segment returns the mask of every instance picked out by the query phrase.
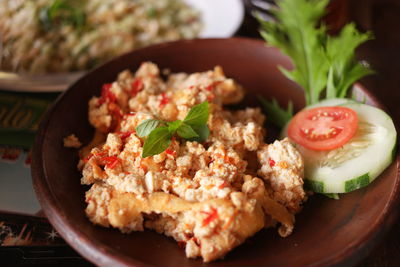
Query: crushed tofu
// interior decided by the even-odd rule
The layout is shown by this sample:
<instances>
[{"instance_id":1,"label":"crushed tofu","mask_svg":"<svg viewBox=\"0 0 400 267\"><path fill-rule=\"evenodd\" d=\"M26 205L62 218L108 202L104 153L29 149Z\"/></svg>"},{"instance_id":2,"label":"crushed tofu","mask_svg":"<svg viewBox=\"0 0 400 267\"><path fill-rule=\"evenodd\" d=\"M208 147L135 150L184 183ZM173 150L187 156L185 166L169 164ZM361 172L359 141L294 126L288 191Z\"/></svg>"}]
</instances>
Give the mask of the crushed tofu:
<instances>
[{"instance_id":1,"label":"crushed tofu","mask_svg":"<svg viewBox=\"0 0 400 267\"><path fill-rule=\"evenodd\" d=\"M81 184L92 185L86 194L86 214L93 223L106 227L114 227L125 233L150 229L174 238L180 245L185 247L186 256L190 258L202 257L206 263L220 258L263 228L277 225L280 236L288 236L293 230L295 220L294 215L299 212L306 197L303 187L303 161L299 153L286 139L269 144L264 143L266 132L263 126L265 119L259 108L249 108L237 111L226 110L222 105L238 103L244 97L244 89L233 80L226 77L220 66L211 71L191 74L182 73L170 74L166 81L161 80L159 68L154 63L144 62L135 74L127 70L119 74L115 82L103 86L101 96L92 98L89 102L89 121L104 138L103 142L99 145L81 150L81 159L78 166L82 172ZM202 143L186 141L177 137L172 138L170 145L163 153L145 158L141 157L144 140L136 135L135 128L146 119L155 118L167 121L182 120L193 106L208 100L210 107L210 113L207 125L211 131L208 139Z\"/></svg>"},{"instance_id":2,"label":"crushed tofu","mask_svg":"<svg viewBox=\"0 0 400 267\"><path fill-rule=\"evenodd\" d=\"M83 145L82 144L77 137L73 134L71 134L63 139L64 147L79 148Z\"/></svg>"}]
</instances>

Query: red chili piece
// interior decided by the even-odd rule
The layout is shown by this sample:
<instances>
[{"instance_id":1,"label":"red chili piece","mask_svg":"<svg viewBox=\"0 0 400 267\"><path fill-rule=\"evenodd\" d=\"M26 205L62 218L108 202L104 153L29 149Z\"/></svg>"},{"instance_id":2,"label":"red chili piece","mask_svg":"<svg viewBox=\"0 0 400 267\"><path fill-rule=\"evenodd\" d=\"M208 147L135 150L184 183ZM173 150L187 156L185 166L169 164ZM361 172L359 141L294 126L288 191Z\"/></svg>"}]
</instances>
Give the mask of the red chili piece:
<instances>
[{"instance_id":1,"label":"red chili piece","mask_svg":"<svg viewBox=\"0 0 400 267\"><path fill-rule=\"evenodd\" d=\"M269 158L269 163L270 167L274 167L276 163L273 159Z\"/></svg>"},{"instance_id":2,"label":"red chili piece","mask_svg":"<svg viewBox=\"0 0 400 267\"><path fill-rule=\"evenodd\" d=\"M212 102L215 98L215 95L214 94L210 94L207 98L208 102Z\"/></svg>"},{"instance_id":3,"label":"red chili piece","mask_svg":"<svg viewBox=\"0 0 400 267\"><path fill-rule=\"evenodd\" d=\"M94 156L98 156L103 157L108 154L107 153L106 151L100 151L102 152L98 152L94 154L90 153L82 160L86 163Z\"/></svg>"},{"instance_id":4,"label":"red chili piece","mask_svg":"<svg viewBox=\"0 0 400 267\"><path fill-rule=\"evenodd\" d=\"M101 158L99 164L104 165L108 168L113 169L117 166L116 165L120 162L120 159L116 156L109 156Z\"/></svg>"},{"instance_id":5,"label":"red chili piece","mask_svg":"<svg viewBox=\"0 0 400 267\"><path fill-rule=\"evenodd\" d=\"M86 163L93 157L93 154L90 154L82 160Z\"/></svg>"},{"instance_id":6,"label":"red chili piece","mask_svg":"<svg viewBox=\"0 0 400 267\"><path fill-rule=\"evenodd\" d=\"M107 151L101 151L96 153L93 155L103 157L107 155Z\"/></svg>"},{"instance_id":7,"label":"red chili piece","mask_svg":"<svg viewBox=\"0 0 400 267\"><path fill-rule=\"evenodd\" d=\"M217 188L222 189L228 185L227 181L223 181L223 183Z\"/></svg>"},{"instance_id":8,"label":"red chili piece","mask_svg":"<svg viewBox=\"0 0 400 267\"><path fill-rule=\"evenodd\" d=\"M117 132L117 133L124 142L125 140L125 139L129 137L129 136L135 132L131 131L129 132Z\"/></svg>"},{"instance_id":9,"label":"red chili piece","mask_svg":"<svg viewBox=\"0 0 400 267\"><path fill-rule=\"evenodd\" d=\"M215 89L215 85L216 86L222 82L220 81L216 81L212 83L205 88L207 91L213 91Z\"/></svg>"},{"instance_id":10,"label":"red chili piece","mask_svg":"<svg viewBox=\"0 0 400 267\"><path fill-rule=\"evenodd\" d=\"M100 100L99 98L98 104L99 106L106 102L115 102L117 99L114 93L112 93L110 89L111 89L112 84L111 83L109 84L104 84L102 88L101 95Z\"/></svg>"},{"instance_id":11,"label":"red chili piece","mask_svg":"<svg viewBox=\"0 0 400 267\"><path fill-rule=\"evenodd\" d=\"M211 210L210 212L202 211L201 212L208 215L203 221L202 226L206 226L207 225L214 220L218 218L218 213L217 209L216 209L212 207L211 206Z\"/></svg>"},{"instance_id":12,"label":"red chili piece","mask_svg":"<svg viewBox=\"0 0 400 267\"><path fill-rule=\"evenodd\" d=\"M144 86L143 82L141 78L135 78L131 85L131 96L134 97L142 90L143 90Z\"/></svg>"},{"instance_id":13,"label":"red chili piece","mask_svg":"<svg viewBox=\"0 0 400 267\"><path fill-rule=\"evenodd\" d=\"M168 102L169 104L169 99L166 95L166 93L163 93L161 94L162 98L160 103L160 107L161 107L167 104Z\"/></svg>"},{"instance_id":14,"label":"red chili piece","mask_svg":"<svg viewBox=\"0 0 400 267\"><path fill-rule=\"evenodd\" d=\"M115 128L119 123L123 116L123 112L121 110L119 106L114 103L110 103L108 106L108 109L113 118L113 124L115 125L112 125L111 130Z\"/></svg>"},{"instance_id":15,"label":"red chili piece","mask_svg":"<svg viewBox=\"0 0 400 267\"><path fill-rule=\"evenodd\" d=\"M166 153L170 155L175 156L176 152L173 150L168 148L167 150L166 148Z\"/></svg>"}]
</instances>

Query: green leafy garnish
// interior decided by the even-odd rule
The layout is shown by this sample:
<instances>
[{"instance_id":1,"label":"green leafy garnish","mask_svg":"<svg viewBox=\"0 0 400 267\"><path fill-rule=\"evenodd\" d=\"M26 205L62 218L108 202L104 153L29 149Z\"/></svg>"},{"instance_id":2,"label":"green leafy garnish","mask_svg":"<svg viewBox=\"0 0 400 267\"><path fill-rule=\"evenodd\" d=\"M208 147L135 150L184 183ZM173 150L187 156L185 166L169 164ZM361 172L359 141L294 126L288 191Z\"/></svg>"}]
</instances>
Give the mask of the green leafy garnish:
<instances>
[{"instance_id":1,"label":"green leafy garnish","mask_svg":"<svg viewBox=\"0 0 400 267\"><path fill-rule=\"evenodd\" d=\"M190 141L204 142L208 137L210 132L207 125L207 122L209 114L209 106L208 102L203 102L203 103L193 106L183 121L179 120L169 122L165 122L154 119L148 119L144 121L136 127L136 132L139 137L147 137L144 143L142 156L143 158L161 153L167 149L170 144L172 137L176 134L180 137ZM166 125L167 126L161 126L159 125Z\"/></svg>"},{"instance_id":2,"label":"green leafy garnish","mask_svg":"<svg viewBox=\"0 0 400 267\"><path fill-rule=\"evenodd\" d=\"M177 130L177 134L181 137L185 139L189 139L197 137L199 137L199 136L193 128L187 124L183 123Z\"/></svg>"},{"instance_id":3,"label":"green leafy garnish","mask_svg":"<svg viewBox=\"0 0 400 267\"><path fill-rule=\"evenodd\" d=\"M326 26L320 23L321 19L325 11L329 0L277 0L278 9L272 11L278 21L264 21L259 18L262 28L261 34L270 46L275 46L291 58L295 68L291 71L282 67L279 68L285 76L299 84L304 89L305 93L306 104L309 105L317 103L323 98L344 97L352 84L357 80L373 72L356 60L354 52L357 46L371 38L371 35L358 32L353 24L346 25L337 36L328 36Z\"/></svg>"},{"instance_id":4,"label":"green leafy garnish","mask_svg":"<svg viewBox=\"0 0 400 267\"><path fill-rule=\"evenodd\" d=\"M353 83L365 76L374 72L356 59L355 50L359 45L371 39L371 33L360 33L353 23L345 25L337 36L330 36L326 25L322 22L329 0L276 0L277 8L271 11L277 20L265 21L260 17L258 19L261 25L261 34L266 41L268 45L279 48L282 52L291 58L294 66L292 70L286 69L281 66L278 67L284 75L301 86L304 91L306 105L313 105L324 99L346 97ZM275 99L269 101L259 98L269 119L273 123L283 128L291 118L293 114L292 106L289 102L287 110L281 108ZM311 189L315 192L323 192L323 183L305 180L305 185L309 184ZM338 199L338 194L324 194L328 197Z\"/></svg>"},{"instance_id":5,"label":"green leafy garnish","mask_svg":"<svg viewBox=\"0 0 400 267\"><path fill-rule=\"evenodd\" d=\"M208 102L204 102L200 104L193 107L192 108L188 113L183 122L189 125L196 126L202 125L207 123L209 112L209 106Z\"/></svg>"},{"instance_id":6,"label":"green leafy garnish","mask_svg":"<svg viewBox=\"0 0 400 267\"><path fill-rule=\"evenodd\" d=\"M168 128L169 127L163 126L153 130L149 135L144 143L142 156L143 158L154 155L158 154L166 150L170 144L172 135Z\"/></svg>"},{"instance_id":7,"label":"green leafy garnish","mask_svg":"<svg viewBox=\"0 0 400 267\"><path fill-rule=\"evenodd\" d=\"M334 97L342 98L346 97L347 91L354 82L365 76L373 73L374 72L357 61L354 55L355 50L358 46L366 41L371 39L371 33L363 34L357 31L354 24L351 23L344 26L338 37L334 37L328 36L326 47L326 52L331 63L331 64L328 74L328 80L326 98L336 98Z\"/></svg>"},{"instance_id":8,"label":"green leafy garnish","mask_svg":"<svg viewBox=\"0 0 400 267\"><path fill-rule=\"evenodd\" d=\"M51 5L44 6L39 12L39 20L44 30L48 30L54 26L59 25L66 24L74 26L78 31L82 29L85 23L85 16L84 7L81 1L75 0L54 0Z\"/></svg>"},{"instance_id":9,"label":"green leafy garnish","mask_svg":"<svg viewBox=\"0 0 400 267\"><path fill-rule=\"evenodd\" d=\"M192 128L198 135L198 137L190 138L189 141L203 142L203 141L207 140L208 137L210 133L210 131L207 125L205 123L204 125L194 126L192 126Z\"/></svg>"},{"instance_id":10,"label":"green leafy garnish","mask_svg":"<svg viewBox=\"0 0 400 267\"><path fill-rule=\"evenodd\" d=\"M261 96L258 97L265 111L268 115L267 120L271 122L273 124L281 128L283 128L290 120L293 116L293 103L289 100L287 108L286 110L280 107L276 99L272 99L272 101L271 102L266 100L266 99Z\"/></svg>"},{"instance_id":11,"label":"green leafy garnish","mask_svg":"<svg viewBox=\"0 0 400 267\"><path fill-rule=\"evenodd\" d=\"M144 137L149 135L160 123L160 121L155 119L148 119L144 121L141 124L136 127L136 132L139 137Z\"/></svg>"}]
</instances>

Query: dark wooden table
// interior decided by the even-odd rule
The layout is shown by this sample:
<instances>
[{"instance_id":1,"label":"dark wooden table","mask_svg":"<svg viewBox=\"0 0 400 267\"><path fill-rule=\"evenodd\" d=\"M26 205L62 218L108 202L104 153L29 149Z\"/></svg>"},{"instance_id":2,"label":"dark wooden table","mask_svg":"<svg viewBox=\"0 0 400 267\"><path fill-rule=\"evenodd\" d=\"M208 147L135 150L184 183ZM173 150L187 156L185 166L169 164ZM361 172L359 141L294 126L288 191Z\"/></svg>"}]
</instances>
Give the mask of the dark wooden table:
<instances>
[{"instance_id":1,"label":"dark wooden table","mask_svg":"<svg viewBox=\"0 0 400 267\"><path fill-rule=\"evenodd\" d=\"M362 1L353 1L351 8L351 17L363 28L372 30L376 39L369 42L360 48L359 53L361 57L367 59L376 71L376 75L364 78L363 83L386 105L395 122L398 133L400 128L400 33L400 1L391 0L365 1L365 5L362 10L358 10L358 7L363 5ZM372 252L361 264L368 266L400 266L400 219L397 219L392 229L380 243L376 245Z\"/></svg>"}]
</instances>

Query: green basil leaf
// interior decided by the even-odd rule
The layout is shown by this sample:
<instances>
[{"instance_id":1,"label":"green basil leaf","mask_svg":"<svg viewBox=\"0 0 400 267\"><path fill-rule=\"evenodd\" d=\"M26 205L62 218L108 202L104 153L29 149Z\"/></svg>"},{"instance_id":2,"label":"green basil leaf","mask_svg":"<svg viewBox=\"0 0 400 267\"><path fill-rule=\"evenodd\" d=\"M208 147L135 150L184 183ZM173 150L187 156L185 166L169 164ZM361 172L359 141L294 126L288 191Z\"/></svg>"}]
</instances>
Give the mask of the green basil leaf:
<instances>
[{"instance_id":1,"label":"green basil leaf","mask_svg":"<svg viewBox=\"0 0 400 267\"><path fill-rule=\"evenodd\" d=\"M170 144L171 140L170 140L172 136L167 126L163 126L153 130L146 139L143 147L142 158L159 154L167 149Z\"/></svg>"},{"instance_id":2,"label":"green basil leaf","mask_svg":"<svg viewBox=\"0 0 400 267\"><path fill-rule=\"evenodd\" d=\"M190 138L187 140L192 141L202 142L206 141L209 136L210 132L208 126L205 124L198 126L192 126L192 128L198 135L198 137Z\"/></svg>"},{"instance_id":3,"label":"green basil leaf","mask_svg":"<svg viewBox=\"0 0 400 267\"><path fill-rule=\"evenodd\" d=\"M182 124L177 130L177 134L181 137L187 139L195 138L200 136L192 129L192 127L184 123L182 123Z\"/></svg>"},{"instance_id":4,"label":"green basil leaf","mask_svg":"<svg viewBox=\"0 0 400 267\"><path fill-rule=\"evenodd\" d=\"M282 108L279 104L276 99L273 98L272 101L270 101L261 96L257 96L262 105L266 115L267 115L267 121L268 121L277 126L281 128L282 128L290 121L293 116L293 104L290 100L288 103L287 109Z\"/></svg>"},{"instance_id":5,"label":"green basil leaf","mask_svg":"<svg viewBox=\"0 0 400 267\"><path fill-rule=\"evenodd\" d=\"M203 102L203 103L193 106L189 112L188 113L183 122L191 126L198 126L206 124L208 119L209 113L209 103L207 102Z\"/></svg>"},{"instance_id":6,"label":"green basil leaf","mask_svg":"<svg viewBox=\"0 0 400 267\"><path fill-rule=\"evenodd\" d=\"M168 128L171 134L174 134L178 128L182 125L182 121L181 120L177 120L175 121L166 123L168 124Z\"/></svg>"},{"instance_id":7,"label":"green basil leaf","mask_svg":"<svg viewBox=\"0 0 400 267\"><path fill-rule=\"evenodd\" d=\"M139 137L144 137L149 135L160 123L160 121L155 119L146 119L140 124L135 128L136 132Z\"/></svg>"}]
</instances>

